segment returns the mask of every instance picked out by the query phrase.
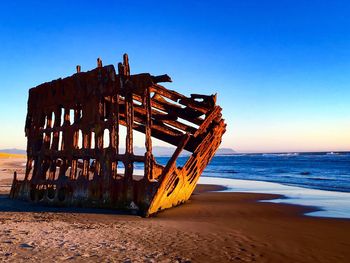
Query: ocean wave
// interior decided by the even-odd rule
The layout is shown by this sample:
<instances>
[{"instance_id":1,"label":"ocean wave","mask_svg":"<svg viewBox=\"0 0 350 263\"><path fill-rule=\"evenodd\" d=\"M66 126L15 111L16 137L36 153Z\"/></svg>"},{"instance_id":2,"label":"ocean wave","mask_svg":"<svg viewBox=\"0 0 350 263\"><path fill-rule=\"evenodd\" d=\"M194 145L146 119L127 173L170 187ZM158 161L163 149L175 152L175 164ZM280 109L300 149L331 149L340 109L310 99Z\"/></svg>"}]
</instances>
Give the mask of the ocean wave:
<instances>
[{"instance_id":1,"label":"ocean wave","mask_svg":"<svg viewBox=\"0 0 350 263\"><path fill-rule=\"evenodd\" d=\"M302 175L311 175L312 173L308 171L303 171L298 174Z\"/></svg>"},{"instance_id":2,"label":"ocean wave","mask_svg":"<svg viewBox=\"0 0 350 263\"><path fill-rule=\"evenodd\" d=\"M246 156L250 154L231 154L229 155L215 155L217 156L221 156L226 157L224 156L229 156L232 157L230 156L235 157Z\"/></svg>"},{"instance_id":3,"label":"ocean wave","mask_svg":"<svg viewBox=\"0 0 350 263\"><path fill-rule=\"evenodd\" d=\"M218 173L216 174L224 173L228 173L235 174L239 173L239 171L231 169L216 169L210 170L206 169L205 172L208 173Z\"/></svg>"},{"instance_id":4,"label":"ocean wave","mask_svg":"<svg viewBox=\"0 0 350 263\"><path fill-rule=\"evenodd\" d=\"M310 177L306 179L310 180L314 180L318 181L318 180L333 181L337 181L337 179L322 177Z\"/></svg>"},{"instance_id":5,"label":"ocean wave","mask_svg":"<svg viewBox=\"0 0 350 263\"><path fill-rule=\"evenodd\" d=\"M264 154L261 155L267 157L284 156L297 156L300 154L298 153L266 153Z\"/></svg>"},{"instance_id":6,"label":"ocean wave","mask_svg":"<svg viewBox=\"0 0 350 263\"><path fill-rule=\"evenodd\" d=\"M326 155L339 155L339 153L335 152L327 152Z\"/></svg>"},{"instance_id":7,"label":"ocean wave","mask_svg":"<svg viewBox=\"0 0 350 263\"><path fill-rule=\"evenodd\" d=\"M276 169L272 172L280 174L285 173L289 173L290 171L289 170L281 169Z\"/></svg>"}]
</instances>

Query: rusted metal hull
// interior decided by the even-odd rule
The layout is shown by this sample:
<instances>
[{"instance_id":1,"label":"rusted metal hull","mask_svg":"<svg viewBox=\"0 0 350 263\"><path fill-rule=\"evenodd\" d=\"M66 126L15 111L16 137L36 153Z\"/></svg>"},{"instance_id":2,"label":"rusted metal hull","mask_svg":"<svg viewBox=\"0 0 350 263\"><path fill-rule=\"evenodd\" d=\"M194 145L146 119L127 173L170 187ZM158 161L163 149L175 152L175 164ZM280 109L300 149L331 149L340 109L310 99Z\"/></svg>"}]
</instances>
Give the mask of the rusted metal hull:
<instances>
[{"instance_id":1,"label":"rusted metal hull","mask_svg":"<svg viewBox=\"0 0 350 263\"><path fill-rule=\"evenodd\" d=\"M25 131L27 138L27 160L25 178L21 181L14 176L10 197L48 204L67 206L85 206L133 210L145 216L182 203L189 199L201 174L219 147L226 126L221 114L221 108L216 105L216 95L209 96L193 94L189 97L165 88L157 83L172 81L168 75L154 76L147 73L134 75L130 75L128 58L125 54L123 62L118 64L118 75L112 65L103 67L100 59L96 69L86 72L80 72L80 66L77 67L77 73L69 77L42 84L29 90L28 109ZM152 154L152 137L162 140L177 147L169 161L165 166L158 164ZM137 156L133 152L133 131L145 133L145 155ZM183 167L176 167L176 160L184 149L192 153ZM125 151L121 153L119 145L120 140L119 129L120 124L126 126ZM135 162L144 163L144 176L136 177L133 173ZM124 164L124 170L118 169L118 163Z\"/></svg>"}]
</instances>

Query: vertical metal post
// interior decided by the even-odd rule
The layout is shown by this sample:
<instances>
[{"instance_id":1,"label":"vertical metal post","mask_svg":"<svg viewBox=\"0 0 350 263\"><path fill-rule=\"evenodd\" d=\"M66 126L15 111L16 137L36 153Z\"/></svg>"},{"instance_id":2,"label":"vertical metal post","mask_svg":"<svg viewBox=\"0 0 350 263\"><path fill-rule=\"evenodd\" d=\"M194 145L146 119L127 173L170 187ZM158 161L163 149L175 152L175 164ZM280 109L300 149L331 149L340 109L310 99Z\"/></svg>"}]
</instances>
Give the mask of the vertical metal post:
<instances>
[{"instance_id":1,"label":"vertical metal post","mask_svg":"<svg viewBox=\"0 0 350 263\"><path fill-rule=\"evenodd\" d=\"M152 111L151 104L150 91L150 87L148 87L145 91L143 103L145 108L146 108L146 112L145 133L145 145L146 151L145 156L144 175L147 179L147 180L151 181L153 180L152 171L152 162L153 158L152 151L151 128L152 123L151 122L151 109Z\"/></svg>"},{"instance_id":2,"label":"vertical metal post","mask_svg":"<svg viewBox=\"0 0 350 263\"><path fill-rule=\"evenodd\" d=\"M118 156L119 152L119 88L118 90L115 84L114 87L114 92L112 97L111 98L111 120L109 120L111 124L109 125L110 129L110 143L113 153L117 156ZM111 177L116 179L117 173L118 157L117 157L113 159L112 166L112 173Z\"/></svg>"},{"instance_id":3,"label":"vertical metal post","mask_svg":"<svg viewBox=\"0 0 350 263\"><path fill-rule=\"evenodd\" d=\"M124 176L125 184L126 200L131 202L133 193L133 177L132 179L133 171L133 159L132 161L133 153L133 127L134 117L133 102L133 98L132 87L128 86L128 79L130 75L130 71L127 54L124 54L123 59L123 64L119 63L118 66L118 71L121 81L121 89L125 95L125 110L127 131L126 138L126 151L125 153L126 157L124 162L125 170Z\"/></svg>"},{"instance_id":4,"label":"vertical metal post","mask_svg":"<svg viewBox=\"0 0 350 263\"><path fill-rule=\"evenodd\" d=\"M73 158L72 161L70 177L70 179L76 179L77 175L77 162L78 162L76 158ZM79 129L75 129L73 136L73 146L72 144L73 150L74 150L78 148L79 136ZM78 108L74 109L74 120L72 121L77 122L81 117L81 111L78 106L76 107ZM79 69L80 71L80 68Z\"/></svg>"}]
</instances>

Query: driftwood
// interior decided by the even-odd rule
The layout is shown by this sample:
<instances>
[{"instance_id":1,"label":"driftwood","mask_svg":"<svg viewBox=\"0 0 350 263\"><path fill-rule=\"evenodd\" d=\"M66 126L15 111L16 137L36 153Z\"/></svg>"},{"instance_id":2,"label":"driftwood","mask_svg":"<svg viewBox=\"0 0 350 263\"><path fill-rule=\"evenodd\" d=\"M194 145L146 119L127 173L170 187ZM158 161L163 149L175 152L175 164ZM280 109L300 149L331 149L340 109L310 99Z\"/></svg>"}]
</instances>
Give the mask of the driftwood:
<instances>
[{"instance_id":1,"label":"driftwood","mask_svg":"<svg viewBox=\"0 0 350 263\"><path fill-rule=\"evenodd\" d=\"M86 72L81 72L81 68L77 65L77 73L69 77L42 84L29 90L28 109L25 127L25 134L27 138L27 161L24 181L18 180L15 174L11 190L10 197L56 205L100 207L119 209L132 209L145 216L182 203L189 199L201 174L219 147L226 125L221 115L221 108L216 105L216 95L209 96L194 94L188 97L159 85L162 82L171 82L169 75L153 76L147 73L131 75L126 53L122 63L118 63L118 75L113 65L102 66L102 61L98 59L96 69ZM177 147L167 164L163 166L157 163L152 153L152 136ZM133 130L145 133L145 154L139 157L133 153ZM119 125L126 125L125 152L119 152ZM183 167L176 167L176 161L183 149L192 153ZM144 162L144 175L140 177L133 176L134 162ZM118 169L118 163L124 163L125 170ZM107 132L108 142L104 141Z\"/></svg>"}]
</instances>

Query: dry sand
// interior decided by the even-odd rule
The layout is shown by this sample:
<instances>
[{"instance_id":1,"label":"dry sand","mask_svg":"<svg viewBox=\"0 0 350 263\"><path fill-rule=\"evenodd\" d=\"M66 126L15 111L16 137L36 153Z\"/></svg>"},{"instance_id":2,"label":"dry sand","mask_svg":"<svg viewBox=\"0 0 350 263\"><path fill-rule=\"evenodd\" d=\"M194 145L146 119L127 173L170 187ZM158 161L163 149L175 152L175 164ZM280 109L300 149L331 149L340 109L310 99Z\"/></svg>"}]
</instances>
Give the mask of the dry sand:
<instances>
[{"instance_id":1,"label":"dry sand","mask_svg":"<svg viewBox=\"0 0 350 263\"><path fill-rule=\"evenodd\" d=\"M219 188L215 186L199 186L189 202L184 205L163 212L154 217L145 219L137 216L118 214L112 211L90 209L50 208L8 199L7 195L14 168L22 175L24 159L0 159L0 182L2 194L0 196L0 260L6 262L50 262L57 261L80 262L220 262L350 262L350 220L328 219L306 217L301 214L311 209L298 206L256 202L257 200L275 198L271 195L255 194L207 192Z\"/></svg>"}]
</instances>

